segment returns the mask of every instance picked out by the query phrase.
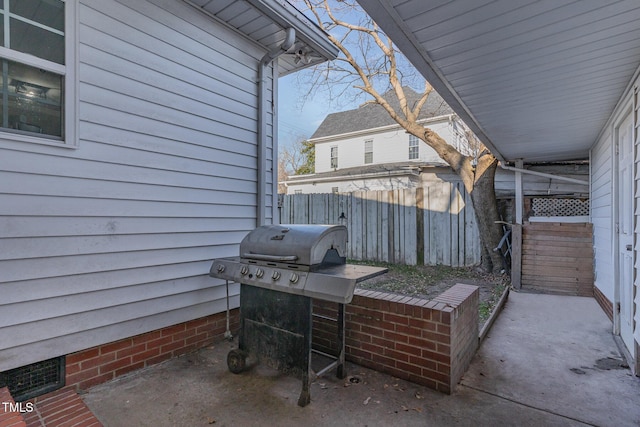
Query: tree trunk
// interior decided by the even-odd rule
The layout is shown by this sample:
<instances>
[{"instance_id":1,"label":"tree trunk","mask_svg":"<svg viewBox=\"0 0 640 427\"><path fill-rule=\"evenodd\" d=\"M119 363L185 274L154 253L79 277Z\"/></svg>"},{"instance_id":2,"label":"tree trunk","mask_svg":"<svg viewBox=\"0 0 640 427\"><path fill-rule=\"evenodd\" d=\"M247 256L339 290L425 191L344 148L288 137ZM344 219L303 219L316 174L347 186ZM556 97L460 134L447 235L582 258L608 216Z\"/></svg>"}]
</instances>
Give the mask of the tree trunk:
<instances>
[{"instance_id":1,"label":"tree trunk","mask_svg":"<svg viewBox=\"0 0 640 427\"><path fill-rule=\"evenodd\" d=\"M503 260L499 252L492 250L498 246L503 234L501 226L496 222L500 220L497 208L497 202L495 192L495 175L498 162L496 158L488 153L480 158L475 170L473 189L469 190L477 220L480 237L483 248L482 266L486 272L500 273L503 268Z\"/></svg>"},{"instance_id":2,"label":"tree trunk","mask_svg":"<svg viewBox=\"0 0 640 427\"><path fill-rule=\"evenodd\" d=\"M461 179L467 191L471 197L475 213L482 246L482 268L488 272L499 273L503 268L503 262L501 254L492 250L498 246L502 236L502 227L496 222L500 220L497 208L497 202L495 194L495 177L498 161L495 157L487 151L480 154L477 159L477 165L473 166L470 157L464 155L450 145L439 135L428 128L422 128L417 123L413 126L407 126L409 131L422 139L437 152L440 157L447 162Z\"/></svg>"}]
</instances>

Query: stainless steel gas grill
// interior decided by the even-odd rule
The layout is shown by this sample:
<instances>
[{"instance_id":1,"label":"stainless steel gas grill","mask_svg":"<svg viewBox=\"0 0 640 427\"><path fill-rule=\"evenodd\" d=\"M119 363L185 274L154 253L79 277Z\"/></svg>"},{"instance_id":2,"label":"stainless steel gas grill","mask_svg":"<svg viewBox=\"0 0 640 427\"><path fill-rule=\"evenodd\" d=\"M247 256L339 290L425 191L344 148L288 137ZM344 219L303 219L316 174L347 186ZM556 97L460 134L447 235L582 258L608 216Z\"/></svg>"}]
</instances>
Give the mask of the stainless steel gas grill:
<instances>
[{"instance_id":1,"label":"stainless steel gas grill","mask_svg":"<svg viewBox=\"0 0 640 427\"><path fill-rule=\"evenodd\" d=\"M336 368L338 378L345 378L344 364L345 338L344 331L344 305L351 302L357 282L387 272L386 268L346 264L347 229L340 225L272 225L260 227L249 233L240 244L240 257L214 259L209 276L241 283L240 304L241 328L239 338L239 348L230 352L227 358L228 367L234 374L244 371L247 356L252 353L259 359L266 359L282 371L291 371L302 377L303 386L298 404L305 407L310 401L309 387L312 373L311 367L312 339L312 298L338 302L337 337L339 353L330 365L318 371L317 375L321 375L331 369Z\"/></svg>"}]
</instances>

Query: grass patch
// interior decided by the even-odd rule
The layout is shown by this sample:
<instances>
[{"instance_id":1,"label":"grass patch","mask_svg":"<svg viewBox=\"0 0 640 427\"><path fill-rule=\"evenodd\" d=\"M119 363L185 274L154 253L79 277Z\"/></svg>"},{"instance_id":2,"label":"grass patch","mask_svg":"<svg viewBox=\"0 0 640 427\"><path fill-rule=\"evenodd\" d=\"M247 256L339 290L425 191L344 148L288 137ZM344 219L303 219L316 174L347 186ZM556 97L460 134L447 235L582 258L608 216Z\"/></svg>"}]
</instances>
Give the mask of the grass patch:
<instances>
[{"instance_id":1,"label":"grass patch","mask_svg":"<svg viewBox=\"0 0 640 427\"><path fill-rule=\"evenodd\" d=\"M457 282L474 282L482 279L482 275L473 268L458 268L446 266L413 266L376 262L349 261L350 263L372 265L390 269L386 274L358 283L359 288L400 294L409 296L429 298L442 292Z\"/></svg>"},{"instance_id":2,"label":"grass patch","mask_svg":"<svg viewBox=\"0 0 640 427\"><path fill-rule=\"evenodd\" d=\"M427 299L432 299L457 283L471 284L479 287L479 321L481 326L489 318L505 289L509 284L509 277L505 275L494 275L485 273L477 267L452 267L439 265L435 266L412 266L379 262L349 260L348 263L377 266L388 268L387 273L356 284L358 288Z\"/></svg>"},{"instance_id":3,"label":"grass patch","mask_svg":"<svg viewBox=\"0 0 640 427\"><path fill-rule=\"evenodd\" d=\"M504 283L498 283L491 290L488 298L480 302L479 307L479 318L481 323L484 323L490 316L505 290L506 286Z\"/></svg>"}]
</instances>

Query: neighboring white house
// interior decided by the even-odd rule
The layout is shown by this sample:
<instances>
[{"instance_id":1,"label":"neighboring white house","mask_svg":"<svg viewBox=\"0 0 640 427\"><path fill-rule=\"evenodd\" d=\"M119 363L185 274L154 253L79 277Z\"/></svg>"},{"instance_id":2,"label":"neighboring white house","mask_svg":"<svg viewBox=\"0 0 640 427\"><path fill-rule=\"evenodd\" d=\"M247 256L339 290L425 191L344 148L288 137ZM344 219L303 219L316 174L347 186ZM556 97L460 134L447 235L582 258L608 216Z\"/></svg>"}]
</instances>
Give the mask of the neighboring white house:
<instances>
[{"instance_id":1,"label":"neighboring white house","mask_svg":"<svg viewBox=\"0 0 640 427\"><path fill-rule=\"evenodd\" d=\"M613 322L613 333L619 336L635 374L640 375L640 34L640 3L636 0L623 0L615 2L577 2L562 5L536 1L479 3L475 0L460 0L446 4L428 4L421 0L359 0L360 4L481 140L502 162L523 163L590 159L590 219L594 231L593 238L595 277L594 295Z\"/></svg>"},{"instance_id":2,"label":"neighboring white house","mask_svg":"<svg viewBox=\"0 0 640 427\"><path fill-rule=\"evenodd\" d=\"M0 7L5 29L0 54L3 75L3 104L0 139L0 372L225 311L225 283L207 276L212 258L237 255L239 241L258 224L272 222L276 212L275 127L274 95L278 76L336 56L324 33L284 0L225 1L137 0L36 0L28 2L5 1ZM231 286L231 308L238 306L238 285ZM305 51L305 59L283 51L290 46L289 52Z\"/></svg>"},{"instance_id":3,"label":"neighboring white house","mask_svg":"<svg viewBox=\"0 0 640 427\"><path fill-rule=\"evenodd\" d=\"M320 193L411 188L419 185L421 172L430 167L439 167L447 165L431 147L400 127L379 104L366 104L358 108L328 115L309 140L315 147L315 174L289 176L286 182L287 194L304 193ZM453 146L465 153L471 152L462 122L437 93L432 91L419 117L420 123L436 132ZM413 105L419 98L419 94L405 86L408 104ZM392 91L383 95L392 106L398 106Z\"/></svg>"}]
</instances>

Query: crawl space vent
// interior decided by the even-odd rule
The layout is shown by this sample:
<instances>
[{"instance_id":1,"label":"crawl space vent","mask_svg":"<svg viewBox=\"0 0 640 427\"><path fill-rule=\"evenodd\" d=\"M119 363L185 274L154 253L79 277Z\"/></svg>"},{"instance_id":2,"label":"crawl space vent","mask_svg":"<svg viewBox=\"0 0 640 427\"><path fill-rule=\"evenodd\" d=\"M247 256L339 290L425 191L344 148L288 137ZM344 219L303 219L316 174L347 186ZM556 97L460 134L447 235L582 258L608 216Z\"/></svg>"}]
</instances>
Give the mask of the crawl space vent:
<instances>
[{"instance_id":1,"label":"crawl space vent","mask_svg":"<svg viewBox=\"0 0 640 427\"><path fill-rule=\"evenodd\" d=\"M65 367L65 356L59 357L39 362L0 373L0 387L8 387L11 394L16 402L24 401L60 388L64 386Z\"/></svg>"}]
</instances>

